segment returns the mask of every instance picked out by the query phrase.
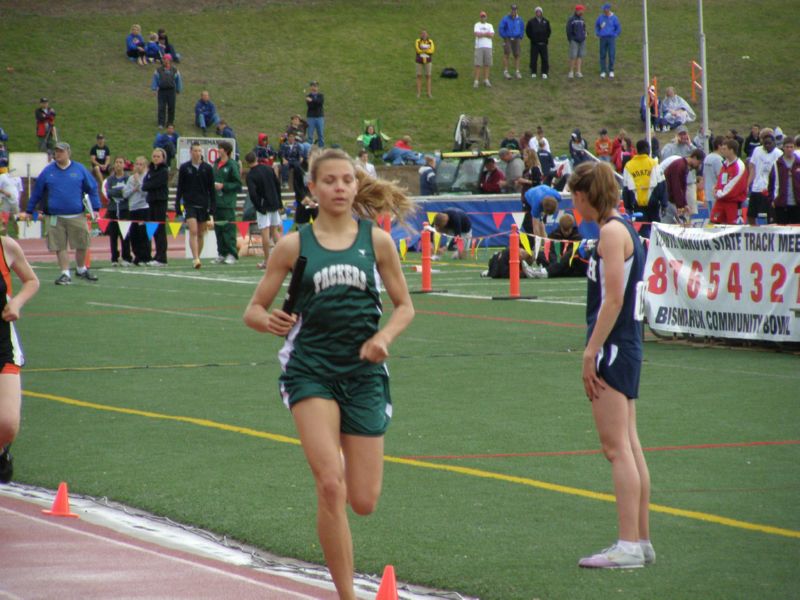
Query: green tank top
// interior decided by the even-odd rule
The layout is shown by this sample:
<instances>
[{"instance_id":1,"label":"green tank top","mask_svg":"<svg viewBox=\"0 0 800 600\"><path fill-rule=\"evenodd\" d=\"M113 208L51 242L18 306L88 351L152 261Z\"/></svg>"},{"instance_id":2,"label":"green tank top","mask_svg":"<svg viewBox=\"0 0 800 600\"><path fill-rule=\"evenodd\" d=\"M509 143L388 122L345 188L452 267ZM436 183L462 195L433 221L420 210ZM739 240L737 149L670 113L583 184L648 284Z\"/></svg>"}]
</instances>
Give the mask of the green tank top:
<instances>
[{"instance_id":1,"label":"green tank top","mask_svg":"<svg viewBox=\"0 0 800 600\"><path fill-rule=\"evenodd\" d=\"M330 250L322 247L316 239L311 224L300 229L300 255L308 258L295 308L299 320L289 333L279 356L285 377L300 375L328 379L385 370L384 366L361 360L359 354L361 345L377 331L382 309L380 293L381 287L372 242L372 221L363 220L358 223L358 232L354 243L345 250Z\"/></svg>"}]
</instances>

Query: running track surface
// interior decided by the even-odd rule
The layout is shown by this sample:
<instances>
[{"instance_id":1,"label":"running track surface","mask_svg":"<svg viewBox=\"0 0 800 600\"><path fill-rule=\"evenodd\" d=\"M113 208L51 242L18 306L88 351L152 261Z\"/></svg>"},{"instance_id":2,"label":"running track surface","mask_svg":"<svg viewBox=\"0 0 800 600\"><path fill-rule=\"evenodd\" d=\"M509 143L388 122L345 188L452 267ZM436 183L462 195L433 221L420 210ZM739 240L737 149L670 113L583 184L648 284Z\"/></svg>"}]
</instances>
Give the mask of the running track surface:
<instances>
[{"instance_id":1,"label":"running track surface","mask_svg":"<svg viewBox=\"0 0 800 600\"><path fill-rule=\"evenodd\" d=\"M128 599L168 600L234 598L238 600L325 600L338 598L336 593L311 584L165 547L135 538L85 520L43 515L40 504L0 494L0 598L12 600L55 599L63 600Z\"/></svg>"},{"instance_id":2,"label":"running track surface","mask_svg":"<svg viewBox=\"0 0 800 600\"><path fill-rule=\"evenodd\" d=\"M42 238L17 239L29 262L56 262L55 253L48 250L46 244L46 239ZM92 259L110 261L110 244L108 236L93 236L91 240L90 250ZM185 258L185 242L183 232L175 238L168 232L168 259L174 259ZM70 260L74 259L74 253L70 251Z\"/></svg>"}]
</instances>

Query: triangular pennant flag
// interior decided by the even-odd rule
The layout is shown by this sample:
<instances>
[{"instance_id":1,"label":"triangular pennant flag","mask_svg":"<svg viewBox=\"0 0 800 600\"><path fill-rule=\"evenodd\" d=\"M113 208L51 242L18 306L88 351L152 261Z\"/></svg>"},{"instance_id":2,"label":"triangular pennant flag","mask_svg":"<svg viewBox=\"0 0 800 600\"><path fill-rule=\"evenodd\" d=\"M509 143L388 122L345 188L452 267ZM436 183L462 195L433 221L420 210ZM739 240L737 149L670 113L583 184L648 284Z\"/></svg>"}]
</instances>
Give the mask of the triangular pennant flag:
<instances>
[{"instance_id":1,"label":"triangular pennant flag","mask_svg":"<svg viewBox=\"0 0 800 600\"><path fill-rule=\"evenodd\" d=\"M155 222L145 222L146 232L149 240L152 240L152 238L159 225L159 223Z\"/></svg>"},{"instance_id":2,"label":"triangular pennant flag","mask_svg":"<svg viewBox=\"0 0 800 600\"><path fill-rule=\"evenodd\" d=\"M250 222L246 221L235 222L240 235L243 238L247 236L249 231Z\"/></svg>"},{"instance_id":3,"label":"triangular pennant flag","mask_svg":"<svg viewBox=\"0 0 800 600\"><path fill-rule=\"evenodd\" d=\"M500 230L500 226L503 221L504 220L508 213L504 212L494 212L496 213L492 213L493 218L496 229Z\"/></svg>"},{"instance_id":4,"label":"triangular pennant flag","mask_svg":"<svg viewBox=\"0 0 800 600\"><path fill-rule=\"evenodd\" d=\"M556 256L560 258L563 254L562 253L562 245L560 241L556 241L554 245L554 249L556 254Z\"/></svg>"},{"instance_id":5,"label":"triangular pennant flag","mask_svg":"<svg viewBox=\"0 0 800 600\"><path fill-rule=\"evenodd\" d=\"M477 247L479 243L479 241L477 238L473 238L472 242L471 243L471 247L470 254L473 259L477 256Z\"/></svg>"},{"instance_id":6,"label":"triangular pennant flag","mask_svg":"<svg viewBox=\"0 0 800 600\"><path fill-rule=\"evenodd\" d=\"M407 248L407 240L405 239L400 239L399 242L399 251L401 259L401 260L405 261L406 260Z\"/></svg>"},{"instance_id":7,"label":"triangular pennant flag","mask_svg":"<svg viewBox=\"0 0 800 600\"><path fill-rule=\"evenodd\" d=\"M434 254L437 254L441 240L442 235L440 233L436 232L435 234L434 232Z\"/></svg>"},{"instance_id":8,"label":"triangular pennant flag","mask_svg":"<svg viewBox=\"0 0 800 600\"><path fill-rule=\"evenodd\" d=\"M533 255L535 260L538 256L541 248L542 239L538 236L534 236L534 251Z\"/></svg>"},{"instance_id":9,"label":"triangular pennant flag","mask_svg":"<svg viewBox=\"0 0 800 600\"><path fill-rule=\"evenodd\" d=\"M575 210L574 210L572 214L575 219L577 227L581 224L583 220L582 216L579 211Z\"/></svg>"},{"instance_id":10,"label":"triangular pennant flag","mask_svg":"<svg viewBox=\"0 0 800 600\"><path fill-rule=\"evenodd\" d=\"M176 216L176 213L177 212L168 210L167 212L167 216L169 221L174 221Z\"/></svg>"},{"instance_id":11,"label":"triangular pennant flag","mask_svg":"<svg viewBox=\"0 0 800 600\"><path fill-rule=\"evenodd\" d=\"M285 235L289 233L294 225L294 220L292 219L284 219L282 220L283 230L283 234Z\"/></svg>"},{"instance_id":12,"label":"triangular pennant flag","mask_svg":"<svg viewBox=\"0 0 800 600\"><path fill-rule=\"evenodd\" d=\"M98 218L97 222L99 230L100 229L104 234L110 222L110 220L103 218Z\"/></svg>"},{"instance_id":13,"label":"triangular pennant flag","mask_svg":"<svg viewBox=\"0 0 800 600\"><path fill-rule=\"evenodd\" d=\"M522 223L524 219L526 213L524 212L513 212L512 215L513 219L519 230L523 229L522 228Z\"/></svg>"},{"instance_id":14,"label":"triangular pennant flag","mask_svg":"<svg viewBox=\"0 0 800 600\"><path fill-rule=\"evenodd\" d=\"M182 227L182 223L179 221L177 222L170 222L167 224L173 239L176 239Z\"/></svg>"},{"instance_id":15,"label":"triangular pennant flag","mask_svg":"<svg viewBox=\"0 0 800 600\"><path fill-rule=\"evenodd\" d=\"M520 242L523 247L528 254L531 254L531 249L530 242L528 237L528 233L522 232L519 237L520 237Z\"/></svg>"},{"instance_id":16,"label":"triangular pennant flag","mask_svg":"<svg viewBox=\"0 0 800 600\"><path fill-rule=\"evenodd\" d=\"M545 238L544 243L544 250L545 260L549 260L551 244L551 240Z\"/></svg>"},{"instance_id":17,"label":"triangular pennant flag","mask_svg":"<svg viewBox=\"0 0 800 600\"><path fill-rule=\"evenodd\" d=\"M572 265L573 260L574 260L577 253L578 252L579 244L578 242L573 242L572 247L572 253L571 255L569 264Z\"/></svg>"},{"instance_id":18,"label":"triangular pennant flag","mask_svg":"<svg viewBox=\"0 0 800 600\"><path fill-rule=\"evenodd\" d=\"M131 225L131 221L118 221L118 225L120 230L121 235L123 238L127 238Z\"/></svg>"},{"instance_id":19,"label":"triangular pennant flag","mask_svg":"<svg viewBox=\"0 0 800 600\"><path fill-rule=\"evenodd\" d=\"M98 212L99 218L104 218L107 213L107 208L100 208Z\"/></svg>"},{"instance_id":20,"label":"triangular pennant flag","mask_svg":"<svg viewBox=\"0 0 800 600\"><path fill-rule=\"evenodd\" d=\"M456 239L456 247L458 251L459 255L462 255L464 251L464 244L463 240L461 236L457 236Z\"/></svg>"},{"instance_id":21,"label":"triangular pennant flag","mask_svg":"<svg viewBox=\"0 0 800 600\"><path fill-rule=\"evenodd\" d=\"M437 213L435 212L427 212L428 222L431 226L433 226L434 220Z\"/></svg>"},{"instance_id":22,"label":"triangular pennant flag","mask_svg":"<svg viewBox=\"0 0 800 600\"><path fill-rule=\"evenodd\" d=\"M637 233L639 232L643 224L644 223L640 222L634 221L632 224L634 228Z\"/></svg>"}]
</instances>

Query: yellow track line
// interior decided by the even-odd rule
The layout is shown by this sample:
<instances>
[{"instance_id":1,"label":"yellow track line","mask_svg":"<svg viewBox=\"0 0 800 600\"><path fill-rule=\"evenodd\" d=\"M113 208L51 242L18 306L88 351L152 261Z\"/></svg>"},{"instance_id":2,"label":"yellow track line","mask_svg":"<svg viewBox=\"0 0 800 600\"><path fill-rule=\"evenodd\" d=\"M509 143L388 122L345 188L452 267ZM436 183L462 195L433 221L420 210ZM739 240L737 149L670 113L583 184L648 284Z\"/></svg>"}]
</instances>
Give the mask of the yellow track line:
<instances>
[{"instance_id":1,"label":"yellow track line","mask_svg":"<svg viewBox=\"0 0 800 600\"><path fill-rule=\"evenodd\" d=\"M105 405L49 394L27 391L23 391L24 396L54 401L79 407L191 424L294 445L300 445L300 440L287 436L265 432L245 427L236 426L193 417L169 415L148 411ZM388 456L383 457L386 462L453 473L485 479L489 479L602 501L615 502L615 497L609 494L521 477L466 467ZM746 522L712 514L675 508L650 503L650 511L718 524L730 527L786 537L800 539L800 531Z\"/></svg>"}]
</instances>

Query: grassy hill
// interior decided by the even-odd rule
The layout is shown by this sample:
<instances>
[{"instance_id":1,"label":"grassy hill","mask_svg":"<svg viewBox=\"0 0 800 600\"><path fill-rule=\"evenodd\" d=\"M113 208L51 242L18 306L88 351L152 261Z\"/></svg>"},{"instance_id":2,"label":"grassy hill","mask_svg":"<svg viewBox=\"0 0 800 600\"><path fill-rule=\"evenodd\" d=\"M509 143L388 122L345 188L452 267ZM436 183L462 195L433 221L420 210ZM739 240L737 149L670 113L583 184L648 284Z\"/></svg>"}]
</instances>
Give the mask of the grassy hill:
<instances>
[{"instance_id":1,"label":"grassy hill","mask_svg":"<svg viewBox=\"0 0 800 600\"><path fill-rule=\"evenodd\" d=\"M132 23L140 23L145 34L164 26L184 60L180 65L186 88L178 100L177 130L184 134L199 133L193 126L193 106L201 90L208 89L245 149L253 145L258 131L268 132L274 140L295 111L304 114L303 92L310 79L318 79L326 98L326 139L353 151L361 118L380 116L389 135L410 134L420 150L451 149L454 123L460 113L488 115L495 145L510 127L519 133L542 124L556 152L564 151L571 129L579 126L591 142L600 127L627 129L635 137L641 130L637 107L643 87L641 1L621 0L614 4L622 23L615 82L598 79L597 38L589 37L584 80L568 81L564 25L575 3L571 0L554 0L545 6L553 27L550 80L503 81L500 48L496 42L492 89L471 89L472 26L480 9L486 9L495 28L508 8L508 1L416 0L304 1L176 0L165 5L149 0L96 2L71 0L49 3L0 1L0 123L11 136L10 150L35 151L34 114L40 95L52 98L61 138L71 142L75 156L84 161L98 131L104 132L114 153L147 154L156 132L156 102L149 86L153 68L131 64L124 55L124 40ZM745 133L752 122L781 127L788 133L800 133L800 115L788 60L800 54L796 31L800 16L786 9L784 0L705 0L705 29L708 42L709 97L712 131L734 127ZM690 60L698 58L696 0L649 1L651 75L658 76L660 89L671 84L688 100L690 93ZM416 99L412 44L421 28L427 28L437 45L433 99ZM437 78L443 66L454 66L461 75L456 81ZM599 2L586 11L590 26L599 12ZM533 4L521 6L521 17L530 19ZM523 65L527 65L528 41L523 41Z\"/></svg>"}]
</instances>

